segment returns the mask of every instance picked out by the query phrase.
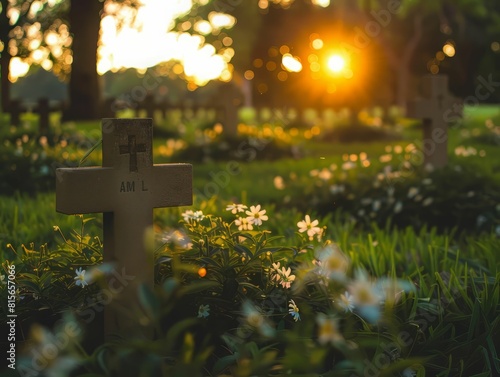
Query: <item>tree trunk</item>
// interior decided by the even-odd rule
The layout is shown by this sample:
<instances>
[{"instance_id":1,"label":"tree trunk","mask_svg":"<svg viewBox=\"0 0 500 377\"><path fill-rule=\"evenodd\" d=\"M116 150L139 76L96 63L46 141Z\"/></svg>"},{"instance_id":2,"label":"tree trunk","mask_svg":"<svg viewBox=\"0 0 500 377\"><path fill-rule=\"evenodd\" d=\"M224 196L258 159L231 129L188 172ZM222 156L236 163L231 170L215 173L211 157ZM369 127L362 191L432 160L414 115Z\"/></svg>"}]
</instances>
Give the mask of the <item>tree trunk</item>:
<instances>
[{"instance_id":1,"label":"tree trunk","mask_svg":"<svg viewBox=\"0 0 500 377\"><path fill-rule=\"evenodd\" d=\"M404 45L402 56L398 50L391 46L382 34L379 38L387 59L388 64L396 73L396 81L395 95L396 105L402 109L405 110L407 106L409 81L410 77L410 63L419 44L422 38L423 32L423 18L421 14L415 15L413 20L414 28L412 36Z\"/></svg>"},{"instance_id":2,"label":"tree trunk","mask_svg":"<svg viewBox=\"0 0 500 377\"><path fill-rule=\"evenodd\" d=\"M103 3L96 0L72 0L69 15L70 31L73 37L72 52L73 50L73 59L69 87L69 108L65 111L64 120L75 120L98 119L100 115L101 93L97 71L97 49L99 37L101 14L103 7Z\"/></svg>"},{"instance_id":3,"label":"tree trunk","mask_svg":"<svg viewBox=\"0 0 500 377\"><path fill-rule=\"evenodd\" d=\"M411 39L405 44L402 58L397 68L397 89L396 96L397 106L405 110L406 110L408 98L408 88L410 72L410 63L419 44L422 38L423 32L423 18L421 14L417 14L414 19L414 32Z\"/></svg>"},{"instance_id":4,"label":"tree trunk","mask_svg":"<svg viewBox=\"0 0 500 377\"><path fill-rule=\"evenodd\" d=\"M3 50L0 54L0 71L1 79L0 85L1 89L0 93L1 99L1 108L2 112L7 112L10 104L10 92L9 69L11 58L8 45L9 43L9 33L11 28L7 14L8 0L0 0L2 12L0 14L0 41L3 42Z\"/></svg>"},{"instance_id":5,"label":"tree trunk","mask_svg":"<svg viewBox=\"0 0 500 377\"><path fill-rule=\"evenodd\" d=\"M1 71L1 111L5 113L9 112L10 102L10 88L11 84L9 80L9 67L11 59L11 56L8 50L8 43L5 43L4 49L1 53L0 59Z\"/></svg>"},{"instance_id":6,"label":"tree trunk","mask_svg":"<svg viewBox=\"0 0 500 377\"><path fill-rule=\"evenodd\" d=\"M409 65L403 62L397 67L396 76L396 105L402 109L406 109L407 106L408 96L409 78L410 74L409 69Z\"/></svg>"}]
</instances>

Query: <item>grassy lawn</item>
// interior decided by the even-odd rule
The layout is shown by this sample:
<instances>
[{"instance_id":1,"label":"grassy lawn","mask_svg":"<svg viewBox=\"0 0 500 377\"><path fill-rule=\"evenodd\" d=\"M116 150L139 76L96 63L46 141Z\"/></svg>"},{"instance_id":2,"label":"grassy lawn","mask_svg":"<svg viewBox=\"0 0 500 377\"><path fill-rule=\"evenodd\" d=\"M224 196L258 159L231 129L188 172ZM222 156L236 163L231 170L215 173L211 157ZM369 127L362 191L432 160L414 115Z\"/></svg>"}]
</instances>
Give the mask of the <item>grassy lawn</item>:
<instances>
[{"instance_id":1,"label":"grassy lawn","mask_svg":"<svg viewBox=\"0 0 500 377\"><path fill-rule=\"evenodd\" d=\"M452 127L449 133L449 168L429 172L414 162L420 147L421 129L404 119L397 128L399 139L336 143L303 137L301 131L284 130L268 125L247 130L250 134L234 143L245 143L256 133L281 134L281 144L248 144L244 157L209 158L204 162L194 162L194 210L204 212L195 219L186 207L154 210L156 244L150 245L155 263L155 289L140 285L141 322L158 334L154 341L126 340L96 348L93 330L82 330L85 347L70 345L59 348L58 359L82 367L75 375L104 376L110 364L122 376L150 375L160 369L169 375L241 375L269 375L288 370L300 375L354 376L374 372L386 376L491 376L500 371L494 339L498 333L500 220L500 160L497 156L500 112L496 107L467 108L463 125ZM60 332L56 324L80 326L88 310L97 310L102 300L99 277L86 286L74 283L78 268L101 277L110 266L102 263L101 215L68 216L55 213L54 168L67 166L100 164L100 146L88 153L100 141L100 122L59 124L54 120L54 143L39 140L32 129L36 119L29 115L20 129L1 128L5 140L0 149L6 179L21 178L22 190L0 196L0 258L5 271L16 263L18 295L17 310L27 335L31 324L43 318L50 330L30 329L39 334L32 349L38 352ZM262 206L268 219L250 229L241 226L239 215L225 209L231 202ZM221 144L214 126L197 132L194 123L186 123L185 144L198 148ZM164 136L154 138L155 163L185 162L173 154L172 140ZM279 153L293 149L296 156L262 160L267 148ZM0 286L1 312L7 312L7 291ZM27 353L21 354L18 365L29 366L33 358ZM162 124L162 136L173 130ZM46 372L61 366L51 362ZM311 234L302 228L309 220ZM380 365L381 356L390 361Z\"/></svg>"}]
</instances>

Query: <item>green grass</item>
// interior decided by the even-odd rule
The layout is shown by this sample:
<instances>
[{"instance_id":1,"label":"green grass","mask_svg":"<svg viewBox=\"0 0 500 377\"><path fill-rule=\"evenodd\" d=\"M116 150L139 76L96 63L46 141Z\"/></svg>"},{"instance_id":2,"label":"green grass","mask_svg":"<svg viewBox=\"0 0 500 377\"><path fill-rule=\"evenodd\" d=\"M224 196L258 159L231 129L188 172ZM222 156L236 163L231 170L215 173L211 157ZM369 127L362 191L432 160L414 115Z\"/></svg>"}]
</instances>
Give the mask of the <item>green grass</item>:
<instances>
[{"instance_id":1,"label":"green grass","mask_svg":"<svg viewBox=\"0 0 500 377\"><path fill-rule=\"evenodd\" d=\"M480 232L439 231L425 225L421 228L380 226L372 222L360 229L347 213L330 213L319 218L320 226L327 229L322 242L309 240L297 232L297 223L306 215L284 200L288 196L305 204L322 189L312 177L310 171L343 164L346 155L366 153L371 162L370 168L347 171L346 182L364 182L361 175L373 176L386 165L378 160L388 146L405 146L421 139L421 129L410 125L402 130L401 141L345 144L330 144L312 140L299 142L305 158L273 161L237 161L241 172L232 175L226 162L194 164L195 209L218 216L230 224L235 216L224 210L227 204L236 201L250 205L262 204L270 218L260 229L271 233L255 231L243 237L234 227L214 218L195 226L179 224L183 208L155 210L155 229L158 240L176 228L188 233L193 249L183 250L177 245L157 243L156 279L159 283L155 292L142 288L141 300L150 323L161 324L158 338L148 343L135 340L99 350L94 355L85 355L74 348L63 349L61 355L82 359L88 373L103 375L111 360L116 363L113 372L122 376L147 374L160 364L172 375L197 375L197 370L206 374L263 375L289 370L297 375L315 372L325 375L352 376L355 367L362 376L368 362L373 363L381 353L381 344L393 342L404 332L413 341L399 350L399 358L381 371L383 376L399 376L405 368L412 367L419 376L493 376L500 371L495 337L499 330L500 237L491 229ZM86 223L83 235L81 217L56 214L54 192L31 195L18 193L0 198L0 256L5 270L7 261L16 263L18 274L18 287L25 298L18 303L19 314L30 321L44 312L58 318L60 312L71 307L85 307L97 288L83 290L74 283L75 267L89 268L101 260L101 217ZM362 267L375 279L396 278L414 286L415 290L400 294L400 301L384 303L382 321L374 325L360 315L349 315L335 309L333 301L347 288L337 283L326 286L312 282L305 291L284 290L266 281L271 262L279 261L299 276L328 239L335 243L350 259L349 276ZM487 191L493 188L474 185L478 172L495 185L500 181L500 162L495 153L498 147L475 136L491 133L485 126L486 119L500 124L499 108L478 108L466 110L465 124L450 130L450 152L460 145L476 148L477 156L451 156L451 166L460 165L465 173L457 179L470 182L475 191ZM268 340L254 334L240 343L223 342L239 337L235 329L241 327L242 303L248 299L270 311L267 319L278 331ZM341 321L346 345L318 345L316 316L318 312L335 314ZM60 125L58 131L97 141L99 137L99 122ZM292 298L299 304L302 321L294 323L287 312L287 302ZM235 297L225 297L231 276L237 276L239 289ZM158 153L166 139L155 138L155 163L172 161ZM196 320L198 305L211 304L209 320ZM31 131L28 127L13 131L3 129L0 133L16 137ZM87 150L69 145L74 159L79 160ZM287 188L278 191L273 182L276 176L284 177ZM89 155L88 163L99 164L100 150ZM279 297L281 304L267 308L268 297ZM205 279L198 277L197 269L207 265L208 273ZM2 313L6 311L6 294L1 285ZM311 206L303 205L307 214L317 217ZM452 194L450 189L435 200L445 199ZM188 125L188 140L192 140L193 125ZM450 182L456 187L463 182ZM62 231L53 231L56 224ZM487 157L479 156L482 149Z\"/></svg>"},{"instance_id":2,"label":"green grass","mask_svg":"<svg viewBox=\"0 0 500 377\"><path fill-rule=\"evenodd\" d=\"M404 126L401 141L340 144L327 143L313 140L299 142L304 158L300 159L283 159L271 162L234 160L240 171L236 174L229 170L227 162L214 162L194 165L195 207L203 206L203 202L216 195L222 202L244 200L249 203L259 203L265 205L272 203L281 203L286 205L287 197L298 199L306 197L313 187L299 185L279 191L274 185L275 177L280 176L286 181L295 176L298 181L310 182L310 170L328 167L332 164L342 165L343 156L365 152L372 163L366 172L378 173L385 164L378 161L379 156L386 154L386 147L399 145L404 147L408 144L418 142L421 138L421 130L414 126ZM12 197L2 197L0 203L0 247L4 248L7 243L17 244L31 242L53 242L52 225L59 225L62 229L69 230L74 223L73 217L55 214L54 194L50 192L33 197L18 193ZM449 144L450 160L452 164L462 164L473 166L475 170L498 181L500 180L500 159L496 158L498 146L485 144L469 136L464 136L463 130L471 131L477 129L479 134L485 134L489 131L484 124L489 118L498 126L500 122L500 111L498 107L480 106L466 109L464 125L451 128ZM100 121L59 124L57 114L54 114L54 133L73 135L80 134L79 139L84 141L87 137L86 149L76 148L71 144L64 148L58 147L58 154L67 149L76 161L82 158L88 148L100 138ZM28 114L23 116L24 121L32 126L23 126L18 130L3 129L2 134L20 137L26 132L30 133L36 123L36 115ZM486 153L486 157L475 156L463 157L454 155L455 148L462 145L475 148L478 153L482 150ZM171 162L172 158L162 157L158 149L166 143L166 139L154 138L155 163ZM89 157L85 164L99 164L101 154L99 146ZM195 123L187 123L188 141L192 138Z\"/></svg>"}]
</instances>

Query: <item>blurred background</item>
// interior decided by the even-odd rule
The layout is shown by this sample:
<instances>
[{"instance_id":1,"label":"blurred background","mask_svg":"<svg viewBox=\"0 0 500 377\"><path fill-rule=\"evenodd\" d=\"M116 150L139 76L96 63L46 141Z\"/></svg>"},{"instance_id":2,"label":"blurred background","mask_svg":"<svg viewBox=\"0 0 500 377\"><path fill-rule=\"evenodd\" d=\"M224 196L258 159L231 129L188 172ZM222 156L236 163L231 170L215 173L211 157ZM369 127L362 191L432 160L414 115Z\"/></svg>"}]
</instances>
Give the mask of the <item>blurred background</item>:
<instances>
[{"instance_id":1,"label":"blurred background","mask_svg":"<svg viewBox=\"0 0 500 377\"><path fill-rule=\"evenodd\" d=\"M34 104L41 96L64 103L64 119L96 119L104 114L103 104L106 98L117 98L139 85L160 100L175 104L187 101L204 101L211 97L220 83L229 82L239 88L243 105L303 108L361 108L375 105L404 107L415 91L415 79L426 73L450 75L450 90L459 97L474 95L479 76L497 78L500 64L500 4L493 0L388 1L384 0L337 1L321 0L187 0L165 1L155 0L125 1L42 0L28 1L2 0L0 13L1 93L2 110L7 113L12 99ZM497 90L483 102L499 102L500 96ZM124 99L122 106L131 107L137 103ZM151 75L148 85L142 84L145 75Z\"/></svg>"}]
</instances>

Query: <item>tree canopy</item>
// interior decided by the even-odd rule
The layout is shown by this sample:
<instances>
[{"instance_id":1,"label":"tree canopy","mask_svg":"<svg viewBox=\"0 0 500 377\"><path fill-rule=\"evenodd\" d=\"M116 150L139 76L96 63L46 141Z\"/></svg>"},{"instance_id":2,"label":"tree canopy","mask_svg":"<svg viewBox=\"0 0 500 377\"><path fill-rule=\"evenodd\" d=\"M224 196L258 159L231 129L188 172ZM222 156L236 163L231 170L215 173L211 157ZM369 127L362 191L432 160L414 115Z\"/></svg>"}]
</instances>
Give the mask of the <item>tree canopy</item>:
<instances>
[{"instance_id":1,"label":"tree canopy","mask_svg":"<svg viewBox=\"0 0 500 377\"><path fill-rule=\"evenodd\" d=\"M472 76L491 73L500 61L500 6L496 0L440 0L431 2L408 0L342 0L336 1L270 0L229 2L218 0L206 1L196 0L188 11L178 17L169 28L173 32L197 35L202 43L210 45L227 60L231 78L237 81L251 80L256 94L263 100L282 101L285 86L288 100L301 102L302 92L312 90L309 97L311 101L340 104L350 96L363 104L363 97L377 101L377 95L383 101L404 105L410 95L413 77L425 73L448 73L453 77L452 88L461 95L470 94L475 84ZM89 0L0 0L0 50L2 109L9 107L9 67L12 59L21 59L27 64L36 64L52 72L61 79L69 81L70 104L66 112L68 118L94 118L99 116L102 90L96 69L100 24L103 17L112 11L119 25L128 21L120 17L122 9L136 9L141 5L135 0L109 1ZM327 66L333 50L344 53L352 67L351 77L333 77L331 72L321 77L318 65ZM196 27L217 13L230 14L237 22L229 31L206 32ZM197 86L182 68L178 69L173 61L160 70L161 74L174 74L189 82L193 91ZM281 65L285 54L290 61L301 62L300 72L291 71ZM118 6L104 7L112 3ZM449 53L443 50L448 45Z\"/></svg>"}]
</instances>

